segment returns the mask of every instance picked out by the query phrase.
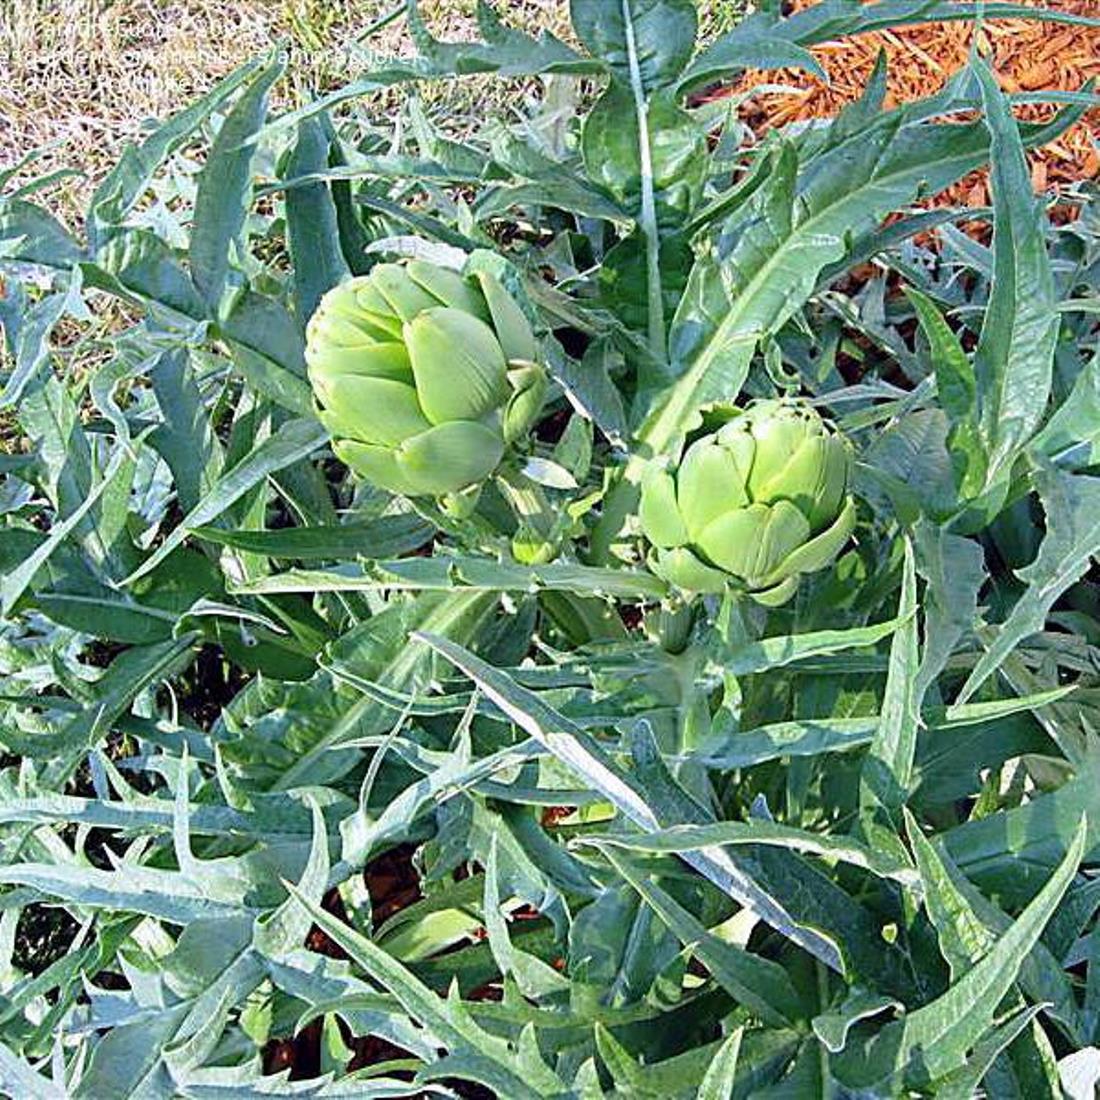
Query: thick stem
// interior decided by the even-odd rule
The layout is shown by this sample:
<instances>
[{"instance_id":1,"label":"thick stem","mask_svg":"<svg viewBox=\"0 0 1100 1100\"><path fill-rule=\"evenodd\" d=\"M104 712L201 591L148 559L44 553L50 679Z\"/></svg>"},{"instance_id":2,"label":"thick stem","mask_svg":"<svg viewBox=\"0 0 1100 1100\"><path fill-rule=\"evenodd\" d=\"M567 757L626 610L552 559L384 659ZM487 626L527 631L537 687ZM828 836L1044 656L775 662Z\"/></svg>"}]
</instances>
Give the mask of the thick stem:
<instances>
[{"instance_id":1,"label":"thick stem","mask_svg":"<svg viewBox=\"0 0 1100 1100\"><path fill-rule=\"evenodd\" d=\"M648 107L637 54L630 0L621 0L632 92L635 104L639 143L641 195L640 226L645 237L646 253L648 320L648 342L652 353L659 363L665 363L667 356L663 302L660 267L660 238L656 215L652 160L648 120Z\"/></svg>"},{"instance_id":2,"label":"thick stem","mask_svg":"<svg viewBox=\"0 0 1100 1100\"><path fill-rule=\"evenodd\" d=\"M831 1005L829 990L830 979L829 970L821 960L815 959L819 1013L825 1013ZM820 1077L822 1089L822 1100L831 1100L835 1093L829 1070L829 1052L823 1043L819 1043L818 1048Z\"/></svg>"},{"instance_id":3,"label":"thick stem","mask_svg":"<svg viewBox=\"0 0 1100 1100\"><path fill-rule=\"evenodd\" d=\"M662 602L658 615L658 630L661 647L670 654L680 654L688 647L695 618L695 611L693 603L685 601L676 595Z\"/></svg>"}]
</instances>

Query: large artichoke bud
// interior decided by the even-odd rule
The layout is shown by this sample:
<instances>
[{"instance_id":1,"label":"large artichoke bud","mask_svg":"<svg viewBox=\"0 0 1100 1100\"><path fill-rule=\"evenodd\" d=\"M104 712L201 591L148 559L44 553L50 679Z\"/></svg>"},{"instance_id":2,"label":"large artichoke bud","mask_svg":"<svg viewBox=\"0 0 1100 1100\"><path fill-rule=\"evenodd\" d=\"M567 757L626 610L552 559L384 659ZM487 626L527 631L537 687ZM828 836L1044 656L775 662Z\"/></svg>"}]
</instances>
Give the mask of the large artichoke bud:
<instances>
[{"instance_id":1,"label":"large artichoke bud","mask_svg":"<svg viewBox=\"0 0 1100 1100\"><path fill-rule=\"evenodd\" d=\"M810 406L770 400L753 403L723 427L691 444L675 470L652 466L643 481L640 514L642 530L655 548L649 560L653 571L677 587L691 591L721 592L729 582L766 606L777 606L793 596L800 574L821 569L834 559L854 529L855 505L847 490L851 461L849 445Z\"/></svg>"},{"instance_id":2,"label":"large artichoke bud","mask_svg":"<svg viewBox=\"0 0 1100 1100\"><path fill-rule=\"evenodd\" d=\"M320 419L331 430L335 455L365 479L396 494L445 496L462 490L487 478L501 461L505 445L523 436L539 413L545 391L545 374L535 362L536 346L531 327L517 304L493 275L478 272L476 285L453 271L420 260L402 264L379 264L368 275L348 280L327 293L308 323L306 359Z\"/></svg>"}]
</instances>

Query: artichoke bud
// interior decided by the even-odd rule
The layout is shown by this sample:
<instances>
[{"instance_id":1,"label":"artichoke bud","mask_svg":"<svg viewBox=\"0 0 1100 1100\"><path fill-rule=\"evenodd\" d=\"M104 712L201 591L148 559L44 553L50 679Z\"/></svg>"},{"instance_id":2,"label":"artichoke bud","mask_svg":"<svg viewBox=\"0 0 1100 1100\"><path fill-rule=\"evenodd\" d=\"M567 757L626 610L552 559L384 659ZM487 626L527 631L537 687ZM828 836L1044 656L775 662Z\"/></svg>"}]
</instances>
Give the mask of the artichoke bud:
<instances>
[{"instance_id":1,"label":"artichoke bud","mask_svg":"<svg viewBox=\"0 0 1100 1100\"><path fill-rule=\"evenodd\" d=\"M503 410L502 427L505 442L511 444L520 441L535 423L542 409L548 388L546 373L541 366L532 363L514 367L508 371L507 376L512 392Z\"/></svg>"},{"instance_id":2,"label":"artichoke bud","mask_svg":"<svg viewBox=\"0 0 1100 1100\"><path fill-rule=\"evenodd\" d=\"M493 276L479 272L475 283L454 271L421 261L377 264L368 275L353 278L327 292L307 325L306 363L319 417L332 433L334 453L362 477L394 493L448 497L479 485L490 476L503 457L505 445L521 437L539 414L547 387L544 373L533 363L537 344L523 311Z\"/></svg>"},{"instance_id":3,"label":"artichoke bud","mask_svg":"<svg viewBox=\"0 0 1100 1100\"><path fill-rule=\"evenodd\" d=\"M653 464L643 479L639 521L652 548L648 559L651 570L674 586L690 591L719 592L730 584L766 606L778 606L794 596L800 575L829 566L850 537L855 523L855 504L848 492L851 464L850 445L807 404L772 400L753 403L717 431L693 442L675 468Z\"/></svg>"},{"instance_id":4,"label":"artichoke bud","mask_svg":"<svg viewBox=\"0 0 1100 1100\"><path fill-rule=\"evenodd\" d=\"M527 524L522 524L513 536L511 546L513 556L518 563L529 565L545 564L553 560L557 553L557 548L553 542L541 535Z\"/></svg>"},{"instance_id":5,"label":"artichoke bud","mask_svg":"<svg viewBox=\"0 0 1100 1100\"><path fill-rule=\"evenodd\" d=\"M491 314L494 328L508 361L534 362L536 357L536 342L531 326L521 308L495 277L485 272L479 272L477 276L482 292Z\"/></svg>"},{"instance_id":6,"label":"artichoke bud","mask_svg":"<svg viewBox=\"0 0 1100 1100\"><path fill-rule=\"evenodd\" d=\"M439 507L444 514L453 519L461 521L469 518L477 508L482 492L482 484L478 483L460 491L447 493L439 498Z\"/></svg>"},{"instance_id":7,"label":"artichoke bud","mask_svg":"<svg viewBox=\"0 0 1100 1100\"><path fill-rule=\"evenodd\" d=\"M411 261L407 268L410 278L435 298L437 303L469 313L488 323L492 319L484 300L466 279L453 270L421 261Z\"/></svg>"}]
</instances>

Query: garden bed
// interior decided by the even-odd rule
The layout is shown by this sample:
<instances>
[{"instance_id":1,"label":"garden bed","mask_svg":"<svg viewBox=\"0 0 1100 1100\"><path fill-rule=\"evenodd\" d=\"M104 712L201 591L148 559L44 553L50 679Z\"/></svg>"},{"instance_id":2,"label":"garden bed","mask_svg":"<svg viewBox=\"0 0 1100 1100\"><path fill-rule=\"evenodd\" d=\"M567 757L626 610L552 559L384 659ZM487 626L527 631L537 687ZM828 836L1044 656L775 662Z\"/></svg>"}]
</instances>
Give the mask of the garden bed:
<instances>
[{"instance_id":1,"label":"garden bed","mask_svg":"<svg viewBox=\"0 0 1100 1100\"><path fill-rule=\"evenodd\" d=\"M1100 100L1085 88L1048 88L1055 54L1077 82L1093 74L1095 27L1067 6L1033 25L1007 1L967 54L973 4L769 5L739 21L738 4L712 4L707 25L687 0L573 0L525 0L523 12L555 11L557 34L530 35L484 5L441 40L438 5L372 12L378 30L406 18L411 48L365 59L369 77L306 94L280 50L254 59L152 128L58 217L56 163L28 157L0 178L0 1095L105 1100L130 1096L710 1100L788 1096L1092 1098L1100 1046L1100 573L1100 233L1087 142ZM797 76L821 62L835 75L829 89ZM891 52L890 81L871 78L879 46ZM714 95L750 94L737 116Z\"/></svg>"},{"instance_id":2,"label":"garden bed","mask_svg":"<svg viewBox=\"0 0 1100 1100\"><path fill-rule=\"evenodd\" d=\"M787 85L790 90L762 92L748 97L739 111L757 135L793 123L832 117L861 96L881 53L887 64L886 107L912 102L934 94L967 65L976 32L978 53L988 58L1002 89L1008 94L1055 90L1077 93L1091 81L1100 81L1100 29L1021 19L991 19L979 30L963 22L934 22L827 42L813 47L812 53L828 77L828 82L801 70L750 70L725 89L713 90L709 96L741 95L760 85ZM1096 178L1100 171L1100 109L1093 109L1054 141L1029 153L1032 183L1036 192L1056 194ZM935 201L986 208L990 198L988 172L981 170L949 186ZM1100 15L1098 0L1032 0L1032 4L1084 16ZM1034 103L1016 108L1018 118L1034 120L1050 118L1052 107ZM792 11L809 6L806 0L795 0Z\"/></svg>"}]
</instances>

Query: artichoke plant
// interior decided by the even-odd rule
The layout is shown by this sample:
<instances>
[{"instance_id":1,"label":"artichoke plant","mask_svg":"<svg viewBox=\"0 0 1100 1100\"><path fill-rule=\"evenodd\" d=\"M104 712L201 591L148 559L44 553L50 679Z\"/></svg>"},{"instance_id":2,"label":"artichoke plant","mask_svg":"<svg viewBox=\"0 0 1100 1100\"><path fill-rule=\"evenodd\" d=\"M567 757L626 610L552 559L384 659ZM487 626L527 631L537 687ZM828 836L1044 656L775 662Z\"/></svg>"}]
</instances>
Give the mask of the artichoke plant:
<instances>
[{"instance_id":1,"label":"artichoke plant","mask_svg":"<svg viewBox=\"0 0 1100 1100\"><path fill-rule=\"evenodd\" d=\"M448 269L419 260L403 264L379 264L367 275L348 280L327 293L308 323L306 359L319 417L332 434L335 455L363 478L389 491L410 496L445 496L479 484L498 467L507 444L521 438L540 411L545 391L545 374L535 361L536 341L524 313L494 276L480 271L473 282Z\"/></svg>"},{"instance_id":2,"label":"artichoke plant","mask_svg":"<svg viewBox=\"0 0 1100 1100\"><path fill-rule=\"evenodd\" d=\"M810 406L771 400L752 404L717 431L691 443L675 470L653 465L643 479L640 518L642 530L654 548L649 560L652 570L673 585L687 591L720 592L730 583L766 606L779 606L793 595L801 574L823 568L835 558L853 531L856 505L847 492L851 461L849 445Z\"/></svg>"}]
</instances>

